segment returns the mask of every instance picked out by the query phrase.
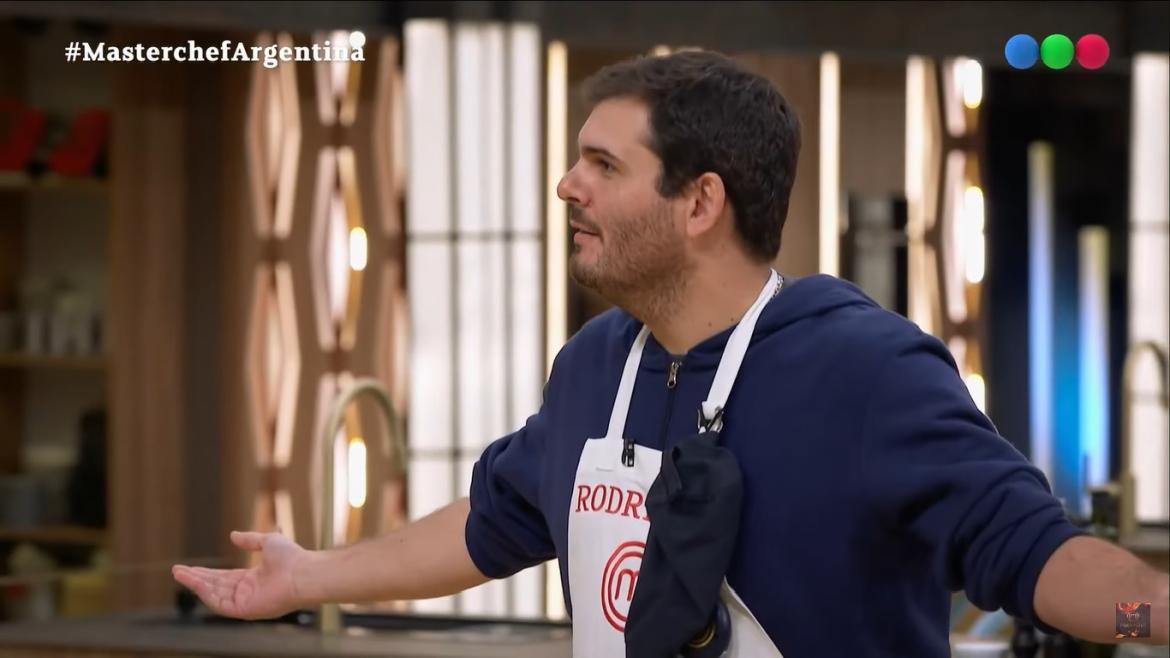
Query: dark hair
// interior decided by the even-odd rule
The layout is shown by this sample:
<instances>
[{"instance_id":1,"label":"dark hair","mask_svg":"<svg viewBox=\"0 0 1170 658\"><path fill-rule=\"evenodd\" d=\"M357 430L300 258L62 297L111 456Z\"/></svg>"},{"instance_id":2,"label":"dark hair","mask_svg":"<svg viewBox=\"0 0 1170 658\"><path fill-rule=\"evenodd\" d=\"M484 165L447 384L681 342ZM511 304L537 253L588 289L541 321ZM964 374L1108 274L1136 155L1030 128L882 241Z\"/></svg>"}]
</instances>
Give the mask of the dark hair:
<instances>
[{"instance_id":1,"label":"dark hair","mask_svg":"<svg viewBox=\"0 0 1170 658\"><path fill-rule=\"evenodd\" d=\"M800 147L800 126L798 117L774 85L762 77L748 71L729 58L715 52L688 50L664 56L640 57L603 68L584 82L584 100L590 109L606 99L625 97L637 98L649 106L651 130L647 146L662 160L658 193L667 198L679 195L687 184L707 171L720 175L735 215L736 228L750 253L768 262L778 254Z\"/></svg>"}]
</instances>

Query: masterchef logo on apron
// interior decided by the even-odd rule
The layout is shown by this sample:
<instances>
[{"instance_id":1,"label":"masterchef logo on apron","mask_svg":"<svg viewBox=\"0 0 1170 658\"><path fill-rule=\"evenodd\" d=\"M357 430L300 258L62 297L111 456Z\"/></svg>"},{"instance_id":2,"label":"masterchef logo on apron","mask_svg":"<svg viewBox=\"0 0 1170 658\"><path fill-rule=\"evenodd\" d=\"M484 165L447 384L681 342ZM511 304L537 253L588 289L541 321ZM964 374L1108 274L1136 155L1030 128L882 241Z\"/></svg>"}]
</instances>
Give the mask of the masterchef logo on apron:
<instances>
[{"instance_id":1,"label":"masterchef logo on apron","mask_svg":"<svg viewBox=\"0 0 1170 658\"><path fill-rule=\"evenodd\" d=\"M618 546L606 563L602 573L601 592L601 607L606 620L617 632L624 632L629 608L632 602L641 562L645 549L645 543L640 541L629 541Z\"/></svg>"}]
</instances>

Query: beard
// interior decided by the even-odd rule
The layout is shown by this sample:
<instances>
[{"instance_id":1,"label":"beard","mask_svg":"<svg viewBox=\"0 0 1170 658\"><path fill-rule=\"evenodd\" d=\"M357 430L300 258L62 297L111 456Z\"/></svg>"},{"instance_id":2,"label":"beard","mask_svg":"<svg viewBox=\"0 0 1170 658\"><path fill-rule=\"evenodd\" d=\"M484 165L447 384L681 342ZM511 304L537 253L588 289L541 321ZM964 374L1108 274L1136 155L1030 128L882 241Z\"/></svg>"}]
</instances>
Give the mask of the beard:
<instances>
[{"instance_id":1,"label":"beard","mask_svg":"<svg viewBox=\"0 0 1170 658\"><path fill-rule=\"evenodd\" d=\"M579 284L596 292L609 301L642 320L663 316L680 296L685 288L687 272L691 269L686 255L684 238L674 230L669 213L669 207L664 201L642 216L615 218L608 222L604 241L592 246L600 252L593 262L585 262L581 246L575 244L569 262L570 276ZM598 225L577 209L572 207L573 216L591 230Z\"/></svg>"}]
</instances>

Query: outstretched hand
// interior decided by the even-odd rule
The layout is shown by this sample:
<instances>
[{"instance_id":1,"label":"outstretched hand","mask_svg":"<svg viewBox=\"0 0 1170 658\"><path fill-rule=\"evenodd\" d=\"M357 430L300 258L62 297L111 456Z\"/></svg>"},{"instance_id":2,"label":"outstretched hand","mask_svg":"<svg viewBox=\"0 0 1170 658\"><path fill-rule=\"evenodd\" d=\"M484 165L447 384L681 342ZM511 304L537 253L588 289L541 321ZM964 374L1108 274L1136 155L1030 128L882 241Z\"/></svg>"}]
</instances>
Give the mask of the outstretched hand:
<instances>
[{"instance_id":1,"label":"outstretched hand","mask_svg":"<svg viewBox=\"0 0 1170 658\"><path fill-rule=\"evenodd\" d=\"M300 600L295 581L295 572L312 554L280 533L236 532L231 533L231 541L240 548L261 554L257 566L245 569L213 569L180 565L173 565L172 574L176 581L192 590L208 608L220 615L243 619L261 619L281 616L307 603Z\"/></svg>"}]
</instances>

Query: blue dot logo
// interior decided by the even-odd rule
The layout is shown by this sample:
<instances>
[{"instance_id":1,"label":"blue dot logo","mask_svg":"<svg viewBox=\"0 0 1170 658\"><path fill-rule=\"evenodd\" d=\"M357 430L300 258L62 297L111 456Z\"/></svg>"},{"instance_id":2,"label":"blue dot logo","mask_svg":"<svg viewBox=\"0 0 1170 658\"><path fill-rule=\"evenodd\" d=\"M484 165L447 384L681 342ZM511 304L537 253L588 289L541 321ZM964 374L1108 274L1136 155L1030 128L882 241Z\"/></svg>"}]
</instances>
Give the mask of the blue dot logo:
<instances>
[{"instance_id":1,"label":"blue dot logo","mask_svg":"<svg viewBox=\"0 0 1170 658\"><path fill-rule=\"evenodd\" d=\"M1039 46L1034 38L1026 34L1016 34L1008 40L1005 47L1005 56L1009 64L1016 69L1027 69L1032 67L1039 58Z\"/></svg>"}]
</instances>

